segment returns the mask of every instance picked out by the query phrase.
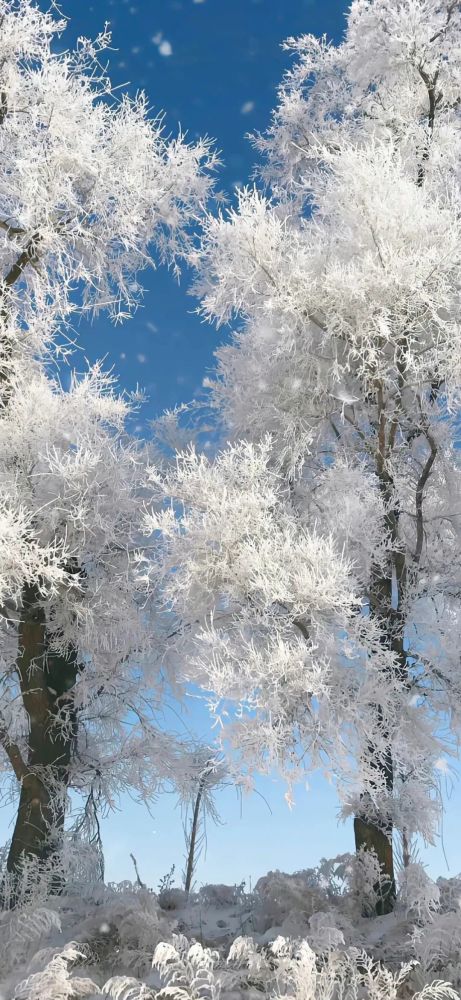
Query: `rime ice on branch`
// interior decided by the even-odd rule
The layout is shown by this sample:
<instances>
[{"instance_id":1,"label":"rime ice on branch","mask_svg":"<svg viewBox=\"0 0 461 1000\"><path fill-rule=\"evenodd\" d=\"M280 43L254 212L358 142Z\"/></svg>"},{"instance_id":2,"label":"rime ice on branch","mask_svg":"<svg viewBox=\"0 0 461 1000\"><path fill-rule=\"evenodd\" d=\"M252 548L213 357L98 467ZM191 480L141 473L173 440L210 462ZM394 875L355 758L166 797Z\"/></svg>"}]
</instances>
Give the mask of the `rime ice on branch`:
<instances>
[{"instance_id":1,"label":"rime ice on branch","mask_svg":"<svg viewBox=\"0 0 461 1000\"><path fill-rule=\"evenodd\" d=\"M66 23L40 11L27 0L0 2L0 148L3 167L0 179L0 257L4 296L14 286L9 296L24 323L45 306L47 317L65 318L76 301L84 309L107 309L117 318L135 305L143 288L136 279L137 272L152 261L152 250L165 262L176 263L186 247L189 223L201 212L210 186L210 170L216 161L208 140L188 145L181 136L173 140L164 136L161 117L151 118L145 94L141 93L133 100L112 94L110 81L100 60L111 39L107 30L93 42L81 38L75 51L57 55L52 50L53 37L63 32Z\"/></svg>"}]
</instances>

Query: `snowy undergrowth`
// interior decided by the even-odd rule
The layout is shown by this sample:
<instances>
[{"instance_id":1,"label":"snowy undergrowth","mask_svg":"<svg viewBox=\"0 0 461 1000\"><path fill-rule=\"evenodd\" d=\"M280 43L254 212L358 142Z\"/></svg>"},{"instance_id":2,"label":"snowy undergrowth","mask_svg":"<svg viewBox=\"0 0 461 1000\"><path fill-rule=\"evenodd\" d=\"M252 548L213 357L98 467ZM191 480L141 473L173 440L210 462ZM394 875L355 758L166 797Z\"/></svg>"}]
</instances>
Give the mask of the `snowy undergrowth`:
<instances>
[{"instance_id":1,"label":"snowy undergrowth","mask_svg":"<svg viewBox=\"0 0 461 1000\"><path fill-rule=\"evenodd\" d=\"M3 1000L70 1000L104 995L115 1000L228 1000L286 996L299 1000L409 1000L415 996L425 1000L456 1000L461 983L461 878L430 880L420 865L410 865L401 881L398 902L394 914L378 918L363 917L364 873L355 859L347 855L291 875L273 871L259 880L253 893L245 893L243 886L208 885L188 898L179 890L173 890L160 901L155 893L128 882L106 886L96 880L83 886L72 882L64 895L47 895L47 874L33 894L26 892L16 910L0 913L0 995Z\"/></svg>"}]
</instances>

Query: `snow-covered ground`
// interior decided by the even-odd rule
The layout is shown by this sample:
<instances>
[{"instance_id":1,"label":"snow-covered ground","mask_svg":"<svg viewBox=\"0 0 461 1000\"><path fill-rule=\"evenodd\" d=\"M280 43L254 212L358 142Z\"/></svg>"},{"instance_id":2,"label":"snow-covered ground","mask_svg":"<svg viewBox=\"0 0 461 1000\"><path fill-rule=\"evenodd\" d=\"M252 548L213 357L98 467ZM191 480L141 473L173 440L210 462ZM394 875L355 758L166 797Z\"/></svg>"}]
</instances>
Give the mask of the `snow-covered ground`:
<instances>
[{"instance_id":1,"label":"snow-covered ground","mask_svg":"<svg viewBox=\"0 0 461 1000\"><path fill-rule=\"evenodd\" d=\"M182 890L169 887L159 896L144 888L127 882L105 886L101 882L75 881L64 895L46 895L46 878L32 896L25 894L16 910L0 914L0 996L5 1000L59 1000L106 995L117 1000L149 1000L161 993L162 1000L217 1000L221 994L227 998L288 995L304 1000L327 1000L362 997L377 1000L411 997L421 992L425 1000L457 997L461 979L461 880L456 878L431 881L420 866L412 863L401 880L395 913L381 917L362 916L365 887L353 857L343 856L314 869L291 874L272 872L260 879L251 895L238 886L206 885L188 898Z\"/></svg>"}]
</instances>

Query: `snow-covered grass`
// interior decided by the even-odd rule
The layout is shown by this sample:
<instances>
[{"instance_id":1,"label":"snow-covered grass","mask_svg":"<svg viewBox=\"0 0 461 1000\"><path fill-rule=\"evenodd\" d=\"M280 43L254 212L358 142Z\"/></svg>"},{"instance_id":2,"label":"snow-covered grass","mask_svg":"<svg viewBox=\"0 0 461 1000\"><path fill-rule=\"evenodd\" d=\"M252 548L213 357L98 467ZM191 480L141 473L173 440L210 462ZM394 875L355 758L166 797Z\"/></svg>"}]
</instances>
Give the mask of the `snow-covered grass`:
<instances>
[{"instance_id":1,"label":"snow-covered grass","mask_svg":"<svg viewBox=\"0 0 461 1000\"><path fill-rule=\"evenodd\" d=\"M395 913L377 918L362 916L364 891L363 872L352 855L322 862L318 868L290 874L272 872L260 879L252 893L246 893L243 886L207 885L189 896L174 887L161 896L130 882L107 885L91 879L69 881L65 894L47 895L47 873L31 893L29 884L16 909L0 913L0 996L5 1000L68 1000L105 995L114 1000L229 1000L286 996L298 1000L395 1000L458 998L461 984L461 878L430 880L421 866L412 863L402 877Z\"/></svg>"}]
</instances>

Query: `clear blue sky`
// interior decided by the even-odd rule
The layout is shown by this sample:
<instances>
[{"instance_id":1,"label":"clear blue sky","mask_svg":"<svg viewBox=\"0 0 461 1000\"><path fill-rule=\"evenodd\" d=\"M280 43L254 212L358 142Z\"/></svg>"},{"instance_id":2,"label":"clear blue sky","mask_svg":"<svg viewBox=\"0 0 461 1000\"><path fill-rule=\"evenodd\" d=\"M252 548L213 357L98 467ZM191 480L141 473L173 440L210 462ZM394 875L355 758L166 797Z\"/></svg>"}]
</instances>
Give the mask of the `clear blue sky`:
<instances>
[{"instance_id":1,"label":"clear blue sky","mask_svg":"<svg viewBox=\"0 0 461 1000\"><path fill-rule=\"evenodd\" d=\"M90 6L80 0L62 0L63 11L71 20L62 47L71 45L78 35L94 35L107 20L112 25L114 51L111 55L111 76L116 85L128 82L133 92L144 87L155 110L165 110L168 128L175 131L179 122L192 138L205 133L214 137L224 159L219 185L231 194L235 184L249 180L255 157L245 132L266 129L275 100L275 90L290 59L280 48L283 38L311 31L338 40L343 32L346 0L98 0ZM258 782L259 793L240 801L232 788L220 794L219 805L224 825L208 829L208 851L198 870L198 881L253 881L267 870L277 868L288 871L315 865L319 859L353 849L352 828L337 824L337 798L334 789L320 776L310 779L310 789L298 788L295 808L290 812L284 799L285 787L274 778ZM180 289L167 272L148 274L144 308L123 328L112 329L104 320L80 332L86 356L93 360L104 355L120 376L121 385L130 389L140 382L150 399L139 419L140 432L152 416L191 398L213 362L213 350L221 337L193 316L194 301L187 295L187 274ZM102 823L108 879L132 878L129 852L136 854L143 879L154 886L174 862L181 871L183 852L181 817L172 797L165 796L152 806L152 814L124 797L119 811ZM443 843L452 874L461 869L461 851L458 827L461 797L456 785L447 806ZM448 874L441 844L423 855L432 874ZM205 740L210 738L205 714L194 710L183 722ZM6 837L8 817L5 809L0 817L0 841Z\"/></svg>"}]
</instances>

